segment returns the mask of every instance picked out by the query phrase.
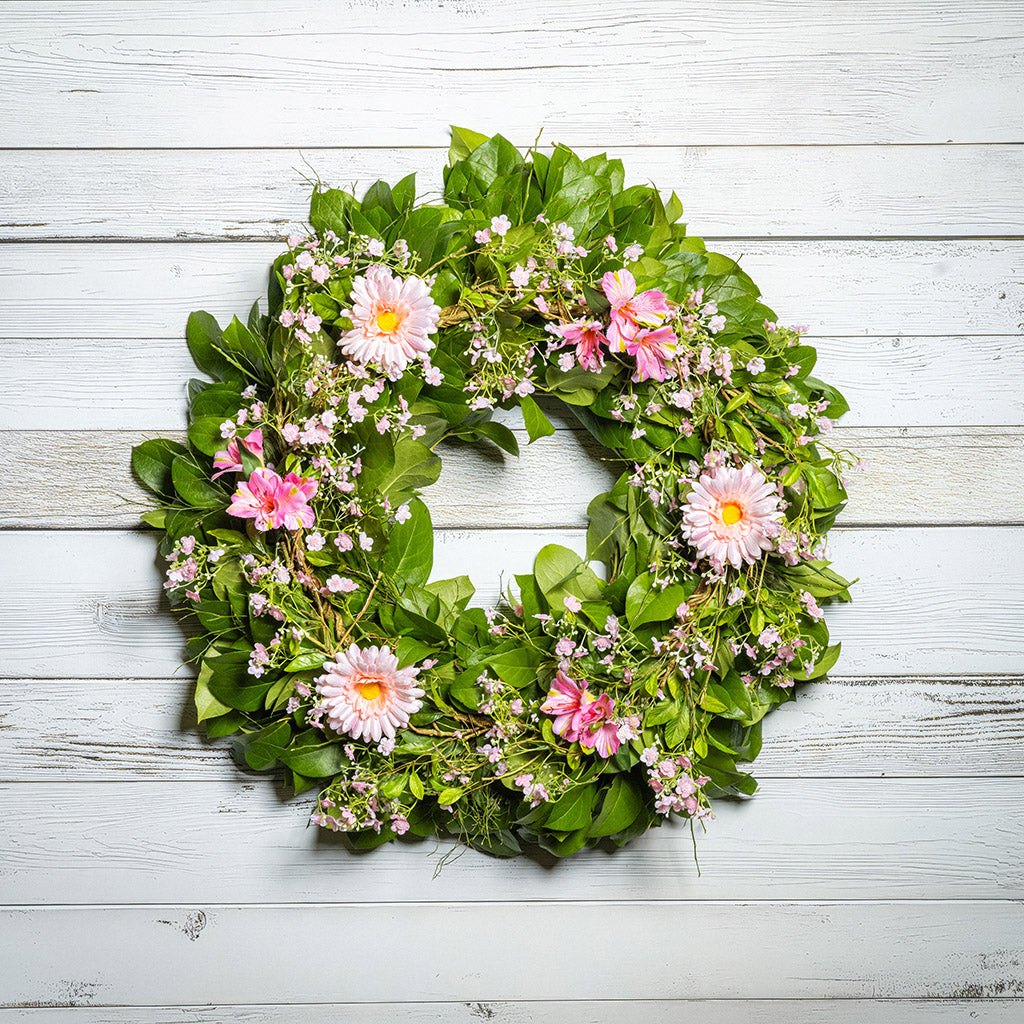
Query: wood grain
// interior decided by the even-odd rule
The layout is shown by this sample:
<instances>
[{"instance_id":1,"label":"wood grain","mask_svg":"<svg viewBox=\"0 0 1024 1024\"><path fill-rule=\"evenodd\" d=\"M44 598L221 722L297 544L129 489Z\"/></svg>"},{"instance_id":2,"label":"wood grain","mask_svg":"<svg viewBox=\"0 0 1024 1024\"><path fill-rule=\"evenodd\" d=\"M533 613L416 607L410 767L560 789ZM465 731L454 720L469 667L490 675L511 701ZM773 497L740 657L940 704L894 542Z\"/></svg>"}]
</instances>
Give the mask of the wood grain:
<instances>
[{"instance_id":1,"label":"wood grain","mask_svg":"<svg viewBox=\"0 0 1024 1024\"><path fill-rule=\"evenodd\" d=\"M740 261L784 323L807 323L813 334L831 337L914 335L940 336L1019 334L1024 320L1024 240L867 240L785 241L730 239L716 247ZM246 314L254 300L265 293L269 266L282 247L274 242L174 243L25 243L0 247L0 338L164 338L181 336L189 312L203 308L225 323L235 314Z\"/></svg>"},{"instance_id":2,"label":"wood grain","mask_svg":"<svg viewBox=\"0 0 1024 1024\"><path fill-rule=\"evenodd\" d=\"M1024 524L1018 480L1024 475L1024 434L997 428L920 428L914 431L836 430L826 441L839 451L850 451L867 462L865 470L846 473L850 500L842 518L843 525L923 525L989 522ZM525 430L516 430L522 455L517 459L490 445L446 444L439 449L446 466L439 481L424 492L437 528L551 528L586 527L586 508L593 496L609 489L622 471L622 464L608 461L607 452L582 431L562 430L529 446ZM152 498L135 482L130 465L130 448L153 433L64 432L0 433L0 458L9 470L6 507L0 513L0 526L36 528L136 528L142 510L152 505ZM98 479L110 493L98 502L96 487Z\"/></svg>"},{"instance_id":3,"label":"wood grain","mask_svg":"<svg viewBox=\"0 0 1024 1024\"><path fill-rule=\"evenodd\" d=\"M546 138L572 143L701 144L1019 142L1024 91L1016 59L1024 26L1019 5L1010 0L941 8L911 0L822 6L810 0L780 5L770 0L727 5L665 4L652 0L631 4L628 12L591 0L561 8L536 0L515 5L451 0L425 7L392 0L327 8L310 0L290 4L286 32L278 12L233 0L215 5L180 0L170 7L111 2L72 5L52 0L27 6L11 2L2 5L6 41L0 95L0 145L14 147L217 147L345 145L366 147L445 144L448 123L503 130L519 143L530 142L542 127Z\"/></svg>"},{"instance_id":4,"label":"wood grain","mask_svg":"<svg viewBox=\"0 0 1024 1024\"><path fill-rule=\"evenodd\" d=\"M392 1024L398 1018L406 1024L481 1024L590 1024L613 1020L621 1024L676 1024L681 1020L697 1019L713 1011L715 1024L805 1024L919 1024L1018 1024L1024 1009L1024 1000L1012 998L918 1000L914 999L716 999L711 1008L705 999L674 999L501 1001L409 1003L292 1003L292 1013L305 1024ZM183 1024L280 1024L282 1006L229 1005L164 1007L91 1007L77 1001L66 1007L0 1008L0 1024ZM95 989L70 982L55 987L63 999L92 998Z\"/></svg>"},{"instance_id":5,"label":"wood grain","mask_svg":"<svg viewBox=\"0 0 1024 1024\"><path fill-rule=\"evenodd\" d=\"M840 677L799 689L798 699L775 710L764 726L765 745L753 768L758 778L999 777L1024 776L1024 680L1009 675L988 678ZM0 679L0 782L123 781L128 780L197 781L233 777L227 741L204 741L196 725L190 679Z\"/></svg>"},{"instance_id":6,"label":"wood grain","mask_svg":"<svg viewBox=\"0 0 1024 1024\"><path fill-rule=\"evenodd\" d=\"M840 389L852 405L842 422L844 427L887 427L1024 425L1024 393L1018 384L1024 377L1024 336L971 337L811 338L820 356L814 373ZM0 411L0 430L125 430L169 431L185 429L185 384L190 377L199 376L185 344L183 337L144 339L0 339L0 376L7 388Z\"/></svg>"},{"instance_id":7,"label":"wood grain","mask_svg":"<svg viewBox=\"0 0 1024 1024\"><path fill-rule=\"evenodd\" d=\"M608 154L624 161L628 183L653 183L680 196L691 232L719 237L907 237L1004 236L1021 234L1024 202L1024 148L1012 145L862 146L627 146L611 147ZM5 153L0 206L0 240L96 239L119 240L282 239L290 226L306 223L312 179L360 194L377 178L392 182L414 172L423 195L439 192L447 148L186 150L18 150ZM578 151L585 157L599 151L586 146Z\"/></svg>"},{"instance_id":8,"label":"wood grain","mask_svg":"<svg viewBox=\"0 0 1024 1024\"><path fill-rule=\"evenodd\" d=\"M899 780L764 780L755 800L716 802L714 820L694 840L684 823L654 829L611 857L612 848L583 851L559 869L548 855L501 861L433 839L389 845L364 856L352 856L337 836L307 824L313 798L287 799L288 789L263 777L241 784L228 766L218 781L20 784L0 786L0 817L12 824L0 834L0 905L322 903L338 899L361 904L500 900L513 891L517 902L564 900L567 872L576 891L601 900L965 899L1020 899L1024 894L1024 864L1007 852L1024 844L1024 821L1017 812L1024 787L1021 779ZM434 878L441 856L454 849L461 855ZM695 841L701 870L693 862Z\"/></svg>"},{"instance_id":9,"label":"wood grain","mask_svg":"<svg viewBox=\"0 0 1024 1024\"><path fill-rule=\"evenodd\" d=\"M204 905L197 901L186 906L13 908L0 911L0 959L18 958L19 970L0 979L0 1003L42 1002L141 1005L233 1002L442 1001L674 998L821 998L874 997L935 998L1020 994L1024 906L1014 902L782 903L573 902L400 905L392 903L242 907ZM269 950L311 951L290 957L286 968L270 969ZM353 945L344 936L357 936L358 959L344 955ZM608 970L607 957L614 950L616 969ZM326 952L341 949L326 968ZM756 963L757 971L736 967Z\"/></svg>"},{"instance_id":10,"label":"wood grain","mask_svg":"<svg viewBox=\"0 0 1024 1024\"><path fill-rule=\"evenodd\" d=\"M830 539L836 570L859 579L852 604L829 607L827 616L834 638L845 645L837 673L843 676L1005 674L1024 675L1024 619L1019 613L1024 587L1018 568L1024 556L1024 528L995 526L836 530ZM189 676L181 664L184 644L179 626L164 610L153 535L112 531L84 533L39 530L0 532L0 576L7 584L0 592L0 617L7 625L0 637L0 678L124 678ZM582 530L494 530L480 531L437 530L434 578L469 573L477 585L476 602L487 605L497 598L501 577L529 570L536 552L549 542L585 549Z\"/></svg>"}]
</instances>

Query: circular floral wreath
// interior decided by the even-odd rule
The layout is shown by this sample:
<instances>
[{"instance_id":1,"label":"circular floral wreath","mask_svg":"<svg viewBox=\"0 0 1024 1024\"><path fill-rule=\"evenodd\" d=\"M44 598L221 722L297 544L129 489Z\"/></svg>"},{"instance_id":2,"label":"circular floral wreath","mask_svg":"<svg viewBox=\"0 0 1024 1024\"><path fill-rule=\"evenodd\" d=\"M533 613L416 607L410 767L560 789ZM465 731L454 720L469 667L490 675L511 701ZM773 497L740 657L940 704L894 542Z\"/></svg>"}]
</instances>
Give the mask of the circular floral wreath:
<instances>
[{"instance_id":1,"label":"circular floral wreath","mask_svg":"<svg viewBox=\"0 0 1024 1024\"><path fill-rule=\"evenodd\" d=\"M268 312L220 328L208 313L191 314L186 337L196 364L214 381L190 380L188 444L156 438L133 449L135 474L162 502L143 520L162 531L169 600L188 614L190 656L198 665L195 705L209 737L236 735L235 755L254 771L284 765L296 792L320 787L312 820L366 849L403 835L447 835L494 855L514 855L533 845L563 857L608 838L620 846L673 814L693 822L710 816L710 796L754 792L755 780L736 766L757 756L765 712L792 698L794 682L822 677L836 660L818 602L849 599L848 586L823 557L823 540L847 498L839 474L850 458L820 442L847 404L836 390L810 375L816 357L797 329L780 326L746 273L676 225L682 204L644 185L625 188L622 164L603 155L582 159L565 146L522 154L506 140L455 128L441 202L417 205L414 177L371 186L363 199L316 185L310 210L311 234L292 236L271 274ZM492 419L492 410L520 407L530 441L554 432L535 395L568 409L622 470L613 488L590 501L586 558L554 544L539 551L532 574L517 575L496 609L474 607L468 577L431 581L433 535L429 511L417 495L440 475L442 442L453 439L518 451L515 433Z\"/></svg>"}]
</instances>

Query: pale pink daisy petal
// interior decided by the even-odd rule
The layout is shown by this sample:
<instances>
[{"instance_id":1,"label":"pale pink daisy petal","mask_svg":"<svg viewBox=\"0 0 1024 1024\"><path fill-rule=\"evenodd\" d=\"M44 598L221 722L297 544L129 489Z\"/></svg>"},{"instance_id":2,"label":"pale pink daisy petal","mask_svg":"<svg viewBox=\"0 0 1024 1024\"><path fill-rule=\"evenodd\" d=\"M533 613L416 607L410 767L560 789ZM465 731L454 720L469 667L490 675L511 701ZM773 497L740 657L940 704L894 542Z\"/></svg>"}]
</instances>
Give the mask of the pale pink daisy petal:
<instances>
[{"instance_id":1,"label":"pale pink daisy petal","mask_svg":"<svg viewBox=\"0 0 1024 1024\"><path fill-rule=\"evenodd\" d=\"M337 652L334 661L324 662L325 674L316 679L316 687L326 711L327 725L338 733L348 735L355 739L378 742L385 737L393 739L421 707L424 690L414 684L420 669L414 665L399 669L397 658L387 646L362 648L353 643L347 650Z\"/></svg>"},{"instance_id":2,"label":"pale pink daisy petal","mask_svg":"<svg viewBox=\"0 0 1024 1024\"><path fill-rule=\"evenodd\" d=\"M782 518L777 491L754 463L748 463L740 469L722 465L699 479L687 497L680 533L697 549L699 556L728 563L735 568L755 563L771 546L771 538L778 533L778 524Z\"/></svg>"}]
</instances>

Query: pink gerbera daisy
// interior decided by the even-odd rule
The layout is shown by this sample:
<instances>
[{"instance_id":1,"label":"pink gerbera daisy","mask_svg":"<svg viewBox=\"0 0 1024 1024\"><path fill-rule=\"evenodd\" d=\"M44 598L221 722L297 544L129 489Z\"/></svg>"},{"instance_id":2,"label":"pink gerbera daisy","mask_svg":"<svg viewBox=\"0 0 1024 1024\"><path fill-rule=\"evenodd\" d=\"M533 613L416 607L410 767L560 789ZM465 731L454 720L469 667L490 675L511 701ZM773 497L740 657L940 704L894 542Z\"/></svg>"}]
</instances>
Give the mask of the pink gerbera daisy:
<instances>
[{"instance_id":1,"label":"pink gerbera daisy","mask_svg":"<svg viewBox=\"0 0 1024 1024\"><path fill-rule=\"evenodd\" d=\"M771 546L770 539L778 533L778 525L782 515L776 490L756 464L748 463L740 469L722 465L709 474L702 475L687 497L681 532L697 549L698 555L729 563L735 568L754 563Z\"/></svg>"},{"instance_id":2,"label":"pink gerbera daisy","mask_svg":"<svg viewBox=\"0 0 1024 1024\"><path fill-rule=\"evenodd\" d=\"M352 328L343 334L338 343L345 355L358 364L376 363L391 378L397 378L411 361L424 355L434 347L428 335L436 332L441 309L432 301L427 284L419 277L396 278L387 267L377 266L353 280L352 308L343 312L352 322Z\"/></svg>"},{"instance_id":3,"label":"pink gerbera daisy","mask_svg":"<svg viewBox=\"0 0 1024 1024\"><path fill-rule=\"evenodd\" d=\"M324 662L325 674L317 679L316 688L322 699L329 726L337 732L358 739L378 741L385 737L393 739L398 728L405 727L412 715L421 708L424 691L414 684L420 669L414 665L399 669L397 658L387 646L362 648L353 643L346 651L338 651L334 661Z\"/></svg>"}]
</instances>

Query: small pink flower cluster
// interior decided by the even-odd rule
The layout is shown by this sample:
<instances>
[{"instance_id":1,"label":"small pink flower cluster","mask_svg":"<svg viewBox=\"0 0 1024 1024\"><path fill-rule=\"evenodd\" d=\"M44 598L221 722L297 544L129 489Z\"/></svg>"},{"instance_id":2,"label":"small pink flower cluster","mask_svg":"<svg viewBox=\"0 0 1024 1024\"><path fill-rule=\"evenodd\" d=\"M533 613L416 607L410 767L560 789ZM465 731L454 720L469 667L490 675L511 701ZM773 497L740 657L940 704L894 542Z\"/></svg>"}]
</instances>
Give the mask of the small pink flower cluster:
<instances>
[{"instance_id":1,"label":"small pink flower cluster","mask_svg":"<svg viewBox=\"0 0 1024 1024\"><path fill-rule=\"evenodd\" d=\"M350 780L337 781L319 798L317 810L310 817L311 823L333 831L348 832L372 829L379 834L386 825L399 836L409 831L409 822L396 803L384 799L375 785L356 776Z\"/></svg>"},{"instance_id":2,"label":"small pink flower cluster","mask_svg":"<svg viewBox=\"0 0 1024 1024\"><path fill-rule=\"evenodd\" d=\"M658 750L654 747L647 747L641 756L641 760L649 766L648 783L656 795L655 810L666 817L671 813L686 813L692 818L710 817L710 809L699 804L699 792L711 779L706 776L693 777L689 774L693 768L690 759L684 755L658 760Z\"/></svg>"}]
</instances>

